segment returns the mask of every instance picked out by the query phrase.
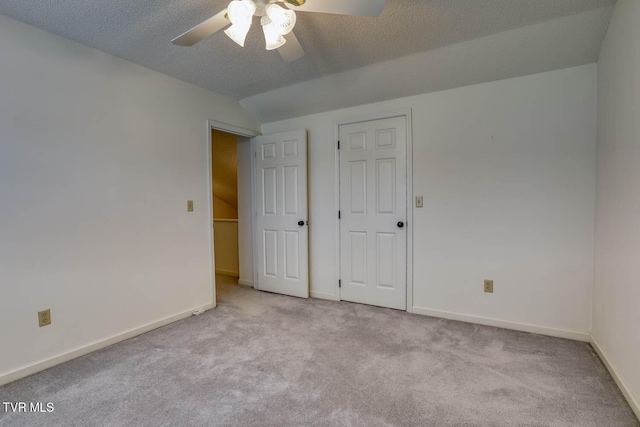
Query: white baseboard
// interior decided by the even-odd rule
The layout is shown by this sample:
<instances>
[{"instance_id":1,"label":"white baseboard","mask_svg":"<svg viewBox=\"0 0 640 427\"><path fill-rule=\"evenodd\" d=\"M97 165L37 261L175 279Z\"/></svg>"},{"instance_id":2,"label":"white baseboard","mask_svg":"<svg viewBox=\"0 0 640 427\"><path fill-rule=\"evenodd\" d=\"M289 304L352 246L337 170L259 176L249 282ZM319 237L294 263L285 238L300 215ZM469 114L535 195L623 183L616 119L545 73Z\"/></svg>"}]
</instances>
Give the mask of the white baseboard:
<instances>
[{"instance_id":1,"label":"white baseboard","mask_svg":"<svg viewBox=\"0 0 640 427\"><path fill-rule=\"evenodd\" d=\"M250 280L238 279L238 284L240 285L249 286L253 287L253 281Z\"/></svg>"},{"instance_id":2,"label":"white baseboard","mask_svg":"<svg viewBox=\"0 0 640 427\"><path fill-rule=\"evenodd\" d=\"M200 306L130 330L124 332L89 344L70 351L44 360L6 373L0 374L0 386L71 360L114 344L134 337L166 325L191 316L193 312L200 309L209 310L214 307L213 302L204 306Z\"/></svg>"},{"instance_id":3,"label":"white baseboard","mask_svg":"<svg viewBox=\"0 0 640 427\"><path fill-rule=\"evenodd\" d=\"M311 291L309 295L313 298L324 299L328 300L339 301L339 299L333 294L319 292L315 292Z\"/></svg>"},{"instance_id":4,"label":"white baseboard","mask_svg":"<svg viewBox=\"0 0 640 427\"><path fill-rule=\"evenodd\" d=\"M220 269L215 269L215 273L217 274L234 277L239 277L239 272L237 271L226 270Z\"/></svg>"},{"instance_id":5,"label":"white baseboard","mask_svg":"<svg viewBox=\"0 0 640 427\"><path fill-rule=\"evenodd\" d=\"M536 325L528 324L505 320L484 317L430 309L414 306L413 313L452 320L454 320L514 330L539 334L569 339L586 342L590 342L591 338L591 334L587 332L559 329Z\"/></svg>"},{"instance_id":6,"label":"white baseboard","mask_svg":"<svg viewBox=\"0 0 640 427\"><path fill-rule=\"evenodd\" d=\"M640 404L638 399L633 394L626 384L606 353L597 340L592 334L590 343L617 384L638 419L640 420Z\"/></svg>"}]
</instances>

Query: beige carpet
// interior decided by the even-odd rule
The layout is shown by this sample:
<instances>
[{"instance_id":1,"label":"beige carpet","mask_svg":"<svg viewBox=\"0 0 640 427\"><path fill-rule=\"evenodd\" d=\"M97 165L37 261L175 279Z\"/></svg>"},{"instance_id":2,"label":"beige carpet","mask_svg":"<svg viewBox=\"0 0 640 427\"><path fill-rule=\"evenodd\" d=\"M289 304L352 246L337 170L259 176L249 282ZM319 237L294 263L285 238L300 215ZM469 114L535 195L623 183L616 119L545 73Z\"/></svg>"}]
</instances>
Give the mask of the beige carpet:
<instances>
[{"instance_id":1,"label":"beige carpet","mask_svg":"<svg viewBox=\"0 0 640 427\"><path fill-rule=\"evenodd\" d=\"M54 413L31 414L0 412L0 426L172 426L191 425L222 426L464 426L640 426L610 375L588 344L554 338L420 316L370 306L313 299L305 300L254 291L219 276L219 304L217 308L7 385L0 388L0 401L53 402Z\"/></svg>"}]
</instances>

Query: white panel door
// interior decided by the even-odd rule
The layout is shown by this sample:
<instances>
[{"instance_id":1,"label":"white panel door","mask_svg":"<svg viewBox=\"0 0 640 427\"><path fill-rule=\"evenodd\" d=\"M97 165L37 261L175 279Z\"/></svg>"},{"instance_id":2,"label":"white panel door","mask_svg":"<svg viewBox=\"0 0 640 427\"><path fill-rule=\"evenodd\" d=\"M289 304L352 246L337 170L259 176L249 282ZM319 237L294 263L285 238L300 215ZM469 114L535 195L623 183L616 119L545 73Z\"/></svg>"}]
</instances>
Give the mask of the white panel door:
<instances>
[{"instance_id":1,"label":"white panel door","mask_svg":"<svg viewBox=\"0 0 640 427\"><path fill-rule=\"evenodd\" d=\"M406 118L402 116L339 126L340 156L340 194L341 300L406 310L406 258L407 254L406 241L406 197L407 191L406 164L407 152Z\"/></svg>"},{"instance_id":2,"label":"white panel door","mask_svg":"<svg viewBox=\"0 0 640 427\"><path fill-rule=\"evenodd\" d=\"M256 159L256 224L255 239L258 270L258 290L267 291L305 298L309 297L308 261L307 158L306 131L297 131L271 135L264 135L255 138Z\"/></svg>"}]
</instances>

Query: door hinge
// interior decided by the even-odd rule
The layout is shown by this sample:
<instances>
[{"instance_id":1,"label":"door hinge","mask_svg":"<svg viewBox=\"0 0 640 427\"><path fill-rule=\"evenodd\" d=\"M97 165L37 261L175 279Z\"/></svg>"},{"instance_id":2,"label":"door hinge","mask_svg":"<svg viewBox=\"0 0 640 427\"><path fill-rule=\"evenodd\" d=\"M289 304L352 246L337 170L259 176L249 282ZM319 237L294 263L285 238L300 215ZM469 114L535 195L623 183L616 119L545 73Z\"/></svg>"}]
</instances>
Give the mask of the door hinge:
<instances>
[{"instance_id":1,"label":"door hinge","mask_svg":"<svg viewBox=\"0 0 640 427\"><path fill-rule=\"evenodd\" d=\"M337 148L339 151L340 147L340 141L337 141Z\"/></svg>"},{"instance_id":2,"label":"door hinge","mask_svg":"<svg viewBox=\"0 0 640 427\"><path fill-rule=\"evenodd\" d=\"M338 218L341 219L341 211L339 211L338 214Z\"/></svg>"},{"instance_id":3,"label":"door hinge","mask_svg":"<svg viewBox=\"0 0 640 427\"><path fill-rule=\"evenodd\" d=\"M339 288L341 288L341 279L338 280Z\"/></svg>"}]
</instances>

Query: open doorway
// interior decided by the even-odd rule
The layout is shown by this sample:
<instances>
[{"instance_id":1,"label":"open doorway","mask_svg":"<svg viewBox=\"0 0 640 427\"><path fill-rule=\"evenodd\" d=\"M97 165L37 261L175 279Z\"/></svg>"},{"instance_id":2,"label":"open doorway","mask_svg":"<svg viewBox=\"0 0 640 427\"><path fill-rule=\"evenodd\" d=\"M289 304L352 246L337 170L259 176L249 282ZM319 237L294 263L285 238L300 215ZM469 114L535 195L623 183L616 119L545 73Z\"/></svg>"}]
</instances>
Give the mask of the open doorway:
<instances>
[{"instance_id":1,"label":"open doorway","mask_svg":"<svg viewBox=\"0 0 640 427\"><path fill-rule=\"evenodd\" d=\"M226 132L212 129L212 150L212 189L214 233L214 251L215 271L216 275L223 275L238 279L239 275L238 221L237 155L237 136Z\"/></svg>"},{"instance_id":2,"label":"open doorway","mask_svg":"<svg viewBox=\"0 0 640 427\"><path fill-rule=\"evenodd\" d=\"M244 285L253 286L252 211L251 160L251 141L248 135L237 134L232 130L228 132L212 125L210 131L211 175L211 207L213 234L212 254L215 273L214 285L216 300L224 293L230 291L233 286Z\"/></svg>"}]
</instances>

